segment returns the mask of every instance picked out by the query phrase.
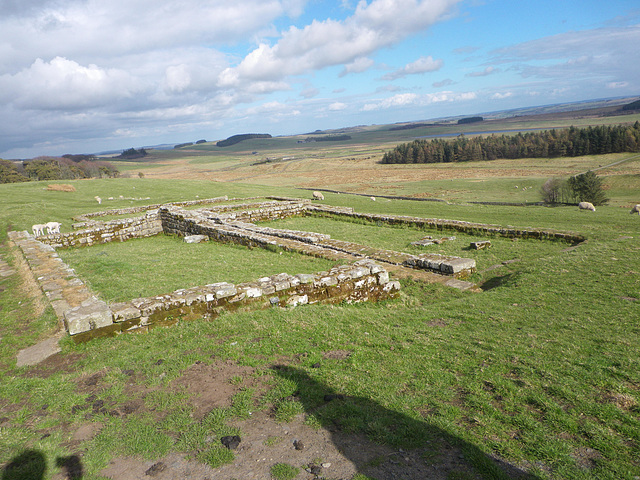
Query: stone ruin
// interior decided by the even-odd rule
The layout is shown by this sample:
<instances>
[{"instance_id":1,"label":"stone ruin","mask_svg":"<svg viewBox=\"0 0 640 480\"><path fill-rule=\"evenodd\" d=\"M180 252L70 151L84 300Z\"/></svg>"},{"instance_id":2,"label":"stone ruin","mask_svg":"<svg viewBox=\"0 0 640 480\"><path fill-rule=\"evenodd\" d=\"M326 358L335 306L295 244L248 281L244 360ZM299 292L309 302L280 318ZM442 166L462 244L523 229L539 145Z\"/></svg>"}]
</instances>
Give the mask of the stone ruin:
<instances>
[{"instance_id":1,"label":"stone ruin","mask_svg":"<svg viewBox=\"0 0 640 480\"><path fill-rule=\"evenodd\" d=\"M226 197L104 211L76 217L73 232L34 237L27 232L10 232L10 239L20 247L33 273L69 335L77 342L100 336L147 330L156 326L165 326L196 318L214 318L222 312L281 306L292 307L320 302L348 302L375 301L397 297L400 287L399 282L390 280L384 265L426 270L457 279L464 278L475 270L475 260L434 254L412 255L334 239L325 234L257 226L255 222L285 218L294 215L313 215L358 218L384 224L400 224L472 232L481 232L507 236L526 236L538 238L558 238L573 242L581 241L576 235L532 229L523 231L490 225L436 219L356 213L350 208L313 204L309 200L275 197L230 200ZM252 247L277 248L345 263L326 272L292 275L284 273L241 284L217 283L109 305L97 297L58 256L55 249L93 245L157 235L162 233L184 236L202 235L213 241L239 244ZM103 221L94 220L100 216L120 216L142 213L136 217Z\"/></svg>"}]
</instances>

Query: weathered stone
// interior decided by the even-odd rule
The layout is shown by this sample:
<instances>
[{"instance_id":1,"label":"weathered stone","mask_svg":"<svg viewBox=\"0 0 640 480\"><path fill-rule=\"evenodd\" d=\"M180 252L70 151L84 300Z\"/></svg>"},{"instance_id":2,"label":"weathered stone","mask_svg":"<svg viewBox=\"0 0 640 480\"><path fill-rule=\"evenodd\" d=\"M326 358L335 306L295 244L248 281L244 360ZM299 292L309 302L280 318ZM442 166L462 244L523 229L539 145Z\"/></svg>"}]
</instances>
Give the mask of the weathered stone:
<instances>
[{"instance_id":1,"label":"weathered stone","mask_svg":"<svg viewBox=\"0 0 640 480\"><path fill-rule=\"evenodd\" d=\"M19 367L35 365L41 362L47 358L61 351L59 344L58 343L60 338L54 337L45 340L31 347L26 348L18 352L16 366Z\"/></svg>"},{"instance_id":2,"label":"weathered stone","mask_svg":"<svg viewBox=\"0 0 640 480\"><path fill-rule=\"evenodd\" d=\"M298 274L294 276L299 280L301 284L311 284L315 281L315 276L310 274Z\"/></svg>"},{"instance_id":3,"label":"weathered stone","mask_svg":"<svg viewBox=\"0 0 640 480\"><path fill-rule=\"evenodd\" d=\"M139 309L134 307L131 303L127 302L123 302L121 303L111 304L110 308L112 312L114 321L117 322L121 322L132 319L140 317L141 313Z\"/></svg>"},{"instance_id":4,"label":"weathered stone","mask_svg":"<svg viewBox=\"0 0 640 480\"><path fill-rule=\"evenodd\" d=\"M456 274L460 273L464 271L471 272L476 269L476 264L475 260L471 259L459 258L453 258L441 264L441 270L445 273L452 274Z\"/></svg>"},{"instance_id":5,"label":"weathered stone","mask_svg":"<svg viewBox=\"0 0 640 480\"><path fill-rule=\"evenodd\" d=\"M399 292L401 287L399 282L397 281L390 281L383 286L383 291L386 293L390 293Z\"/></svg>"},{"instance_id":6,"label":"weathered stone","mask_svg":"<svg viewBox=\"0 0 640 480\"><path fill-rule=\"evenodd\" d=\"M338 280L336 277L332 276L324 276L314 282L314 286L323 287L331 286L336 285L338 284Z\"/></svg>"},{"instance_id":7,"label":"weathered stone","mask_svg":"<svg viewBox=\"0 0 640 480\"><path fill-rule=\"evenodd\" d=\"M216 299L226 298L237 294L237 290L235 285L223 282L217 284L209 285L207 286L213 287L214 292Z\"/></svg>"},{"instance_id":8,"label":"weathered stone","mask_svg":"<svg viewBox=\"0 0 640 480\"><path fill-rule=\"evenodd\" d=\"M287 305L291 307L295 307L299 305L305 305L309 303L309 300L307 295L294 295L289 298L286 302Z\"/></svg>"},{"instance_id":9,"label":"weathered stone","mask_svg":"<svg viewBox=\"0 0 640 480\"><path fill-rule=\"evenodd\" d=\"M279 282L274 282L273 286L274 284L275 291L280 291L288 289L292 286L291 285L288 281L277 281Z\"/></svg>"},{"instance_id":10,"label":"weathered stone","mask_svg":"<svg viewBox=\"0 0 640 480\"><path fill-rule=\"evenodd\" d=\"M247 288L245 292L247 297L250 298L256 298L262 296L262 291L260 288L254 287L249 287L251 288Z\"/></svg>"},{"instance_id":11,"label":"weathered stone","mask_svg":"<svg viewBox=\"0 0 640 480\"><path fill-rule=\"evenodd\" d=\"M382 271L377 273L377 280L379 285L383 285L389 282L389 273L385 271Z\"/></svg>"},{"instance_id":12,"label":"weathered stone","mask_svg":"<svg viewBox=\"0 0 640 480\"><path fill-rule=\"evenodd\" d=\"M105 327L113 323L113 316L111 311L108 307L106 303L94 297L94 298L85 301L79 306L71 309L65 312L64 317L65 326L69 334L73 335L84 332Z\"/></svg>"},{"instance_id":13,"label":"weathered stone","mask_svg":"<svg viewBox=\"0 0 640 480\"><path fill-rule=\"evenodd\" d=\"M485 249L491 247L491 242L487 240L483 241L471 242L470 247L476 249L476 250Z\"/></svg>"},{"instance_id":14,"label":"weathered stone","mask_svg":"<svg viewBox=\"0 0 640 480\"><path fill-rule=\"evenodd\" d=\"M354 279L360 278L369 274L370 272L371 271L367 268L363 267L356 267L350 271L350 276Z\"/></svg>"},{"instance_id":15,"label":"weathered stone","mask_svg":"<svg viewBox=\"0 0 640 480\"><path fill-rule=\"evenodd\" d=\"M188 244L201 243L209 241L209 237L206 235L189 235L184 237L183 241Z\"/></svg>"}]
</instances>

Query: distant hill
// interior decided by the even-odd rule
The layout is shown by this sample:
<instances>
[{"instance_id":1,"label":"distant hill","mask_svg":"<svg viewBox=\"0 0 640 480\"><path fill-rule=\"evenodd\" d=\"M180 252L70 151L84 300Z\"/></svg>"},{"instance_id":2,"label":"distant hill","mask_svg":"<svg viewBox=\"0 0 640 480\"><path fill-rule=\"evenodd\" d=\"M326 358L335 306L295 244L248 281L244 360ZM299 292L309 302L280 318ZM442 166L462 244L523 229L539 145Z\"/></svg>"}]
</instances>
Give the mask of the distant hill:
<instances>
[{"instance_id":1,"label":"distant hill","mask_svg":"<svg viewBox=\"0 0 640 480\"><path fill-rule=\"evenodd\" d=\"M245 140L251 139L262 138L272 138L271 134L241 134L237 135L233 135L225 140L219 141L215 144L219 147L227 147L241 142Z\"/></svg>"}]
</instances>

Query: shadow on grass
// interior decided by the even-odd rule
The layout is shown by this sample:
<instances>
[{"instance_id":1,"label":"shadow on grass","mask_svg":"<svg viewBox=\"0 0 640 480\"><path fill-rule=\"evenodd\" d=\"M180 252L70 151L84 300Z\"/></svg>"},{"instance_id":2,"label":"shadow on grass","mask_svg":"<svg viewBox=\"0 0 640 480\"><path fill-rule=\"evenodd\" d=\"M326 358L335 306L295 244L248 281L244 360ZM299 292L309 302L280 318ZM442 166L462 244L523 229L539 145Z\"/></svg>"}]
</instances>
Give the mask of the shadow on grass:
<instances>
[{"instance_id":1,"label":"shadow on grass","mask_svg":"<svg viewBox=\"0 0 640 480\"><path fill-rule=\"evenodd\" d=\"M510 273L504 275L493 277L482 283L479 287L484 291L488 291L500 287L504 286L508 286L514 283L516 279L516 275Z\"/></svg>"},{"instance_id":2,"label":"shadow on grass","mask_svg":"<svg viewBox=\"0 0 640 480\"><path fill-rule=\"evenodd\" d=\"M2 470L1 480L44 480L47 466L45 455L41 452L37 450L29 449L14 457ZM62 469L63 478L70 480L80 480L84 477L84 472L80 457L76 455L65 457L58 457L55 464Z\"/></svg>"},{"instance_id":3,"label":"shadow on grass","mask_svg":"<svg viewBox=\"0 0 640 480\"><path fill-rule=\"evenodd\" d=\"M343 395L311 377L306 371L290 366L276 365L272 367L275 375L296 383L297 391L293 397L303 405L306 415L315 417L323 427L331 433L331 440L339 451L354 465L358 473L380 480L396 479L401 480L436 479L502 479L539 480L539 478L503 461L490 457L474 445L453 435L438 427L386 408L368 398ZM390 446L390 453L382 457L367 455L367 443L371 449L374 444ZM364 434L367 438L358 440Z\"/></svg>"}]
</instances>

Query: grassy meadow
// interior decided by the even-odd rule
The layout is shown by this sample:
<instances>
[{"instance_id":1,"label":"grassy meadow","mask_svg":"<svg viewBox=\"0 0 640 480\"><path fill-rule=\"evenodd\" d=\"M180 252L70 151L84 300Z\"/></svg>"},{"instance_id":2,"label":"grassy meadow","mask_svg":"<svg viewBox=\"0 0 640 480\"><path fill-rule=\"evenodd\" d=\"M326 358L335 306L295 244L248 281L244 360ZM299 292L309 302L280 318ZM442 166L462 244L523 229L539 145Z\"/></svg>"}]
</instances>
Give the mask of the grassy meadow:
<instances>
[{"instance_id":1,"label":"grassy meadow","mask_svg":"<svg viewBox=\"0 0 640 480\"><path fill-rule=\"evenodd\" d=\"M475 258L479 269L472 279L483 292L463 292L440 285L403 279L401 298L379 304L317 305L220 315L214 322L194 321L140 335L125 335L76 345L66 337L55 364L16 368L17 351L51 335L58 321L39 291L18 274L0 280L0 466L25 453L40 454L46 480L61 474L60 458L80 457L85 480L103 479L100 473L119 455L152 461L179 451L215 467L234 461L234 453L218 446L221 436L243 434L235 425L255 412L266 412L282 424L301 418L311 428L329 427L347 434L364 434L373 442L412 452L428 465L442 463L451 448L460 449L460 465L451 467L446 479L512 479L514 470L531 479L638 479L640 467L640 218L629 214L628 204L640 202L640 175L615 174L604 179L611 202L591 213L572 207L470 205L469 200L536 201L544 176L455 179L381 182L379 190L402 195L430 192L451 202L422 202L325 193L326 204L351 206L360 211L450 219L578 232L589 239L582 244L487 237L306 217L290 218L269 225L329 233L334 238L413 253L434 252ZM328 269L331 262L286 253L212 244L186 246L173 236L147 239L59 252L103 300L118 301L216 281L242 282L278 272L299 273ZM310 198L309 192L283 184L265 185L195 180L164 180L134 175L130 178L72 181L75 192L48 191L46 182L0 185L0 255L18 271L23 269L18 251L7 244L7 231L29 229L32 224L60 220L63 232L71 230L72 216L100 210L224 195L235 197L276 194ZM215 366L226 362L248 369L227 381L235 390L228 403L196 416L195 395L177 385L194 366ZM287 466L274 462L270 475L303 479L302 465ZM409 245L426 235L457 237L430 250ZM491 239L489 250L469 250L469 241ZM617 159L572 159L576 168ZM500 469L491 459L499 458L513 466L511 470ZM341 401L324 402L327 393L345 395ZM356 479L377 478L364 467ZM78 436L79 431L91 430L94 435ZM329 352L349 353L333 359ZM218 162L232 168L230 158Z\"/></svg>"}]
</instances>

